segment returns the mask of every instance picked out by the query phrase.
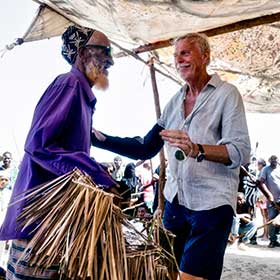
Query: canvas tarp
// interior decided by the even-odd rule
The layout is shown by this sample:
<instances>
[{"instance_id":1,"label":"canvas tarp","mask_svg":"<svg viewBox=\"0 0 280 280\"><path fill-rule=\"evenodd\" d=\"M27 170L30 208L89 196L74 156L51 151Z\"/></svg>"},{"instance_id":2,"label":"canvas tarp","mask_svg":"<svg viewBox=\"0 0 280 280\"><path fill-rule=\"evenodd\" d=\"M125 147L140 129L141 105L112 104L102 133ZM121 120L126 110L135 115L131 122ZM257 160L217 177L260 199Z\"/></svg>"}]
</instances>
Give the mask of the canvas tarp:
<instances>
[{"instance_id":1,"label":"canvas tarp","mask_svg":"<svg viewBox=\"0 0 280 280\"><path fill-rule=\"evenodd\" d=\"M115 41L139 44L148 43L176 37L190 32L203 31L243 20L280 12L280 4L279 0L191 0L101 0L36 0L39 4L44 4L51 9L57 12L56 16L50 14L50 12L44 12L39 20L35 24L35 33L31 29L25 40L34 40L56 36L60 29L61 34L65 27L65 21L60 19L60 15L71 21L81 25L97 29L107 34L111 39Z\"/></svg>"},{"instance_id":2,"label":"canvas tarp","mask_svg":"<svg viewBox=\"0 0 280 280\"><path fill-rule=\"evenodd\" d=\"M151 43L178 37L189 32L203 32L246 20L254 19L269 15L276 15L276 20L280 14L280 0L275 0L34 0L41 5L38 14L23 38L25 42L43 39L59 35L64 31L67 26L73 22L80 25L98 29L108 35L111 40L127 48L132 49L144 44ZM237 31L232 33L211 37L213 62L211 68L237 84L240 89L249 111L280 112L280 107L279 64L280 56L278 58L280 37L279 32L279 23ZM168 67L170 71L175 72L172 66L172 52L169 47L157 51L156 55L162 63ZM245 24L242 28L246 28Z\"/></svg>"}]
</instances>

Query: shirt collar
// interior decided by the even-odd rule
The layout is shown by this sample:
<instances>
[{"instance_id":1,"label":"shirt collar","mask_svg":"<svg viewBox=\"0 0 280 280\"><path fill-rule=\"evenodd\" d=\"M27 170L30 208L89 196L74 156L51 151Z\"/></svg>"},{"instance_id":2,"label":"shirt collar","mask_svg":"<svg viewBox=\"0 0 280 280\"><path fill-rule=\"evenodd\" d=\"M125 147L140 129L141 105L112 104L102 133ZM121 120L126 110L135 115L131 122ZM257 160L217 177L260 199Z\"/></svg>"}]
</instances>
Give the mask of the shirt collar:
<instances>
[{"instance_id":1,"label":"shirt collar","mask_svg":"<svg viewBox=\"0 0 280 280\"><path fill-rule=\"evenodd\" d=\"M88 101L92 108L93 107L94 107L97 101L97 100L92 90L88 81L85 76L78 68L73 65L70 72L77 77L80 82L82 87L84 90L87 97Z\"/></svg>"},{"instance_id":2,"label":"shirt collar","mask_svg":"<svg viewBox=\"0 0 280 280\"><path fill-rule=\"evenodd\" d=\"M223 82L218 75L218 73L217 75L216 73L212 75L210 79L207 83L205 87L203 88L206 89L209 85L211 86L215 88L216 88ZM186 97L188 85L187 83L181 88L181 92L183 92L183 94L182 98L185 99ZM203 93L203 90L202 91Z\"/></svg>"},{"instance_id":3,"label":"shirt collar","mask_svg":"<svg viewBox=\"0 0 280 280\"><path fill-rule=\"evenodd\" d=\"M210 85L216 88L222 83L222 81L219 76L215 73L216 74L213 74L207 84L207 86Z\"/></svg>"}]
</instances>

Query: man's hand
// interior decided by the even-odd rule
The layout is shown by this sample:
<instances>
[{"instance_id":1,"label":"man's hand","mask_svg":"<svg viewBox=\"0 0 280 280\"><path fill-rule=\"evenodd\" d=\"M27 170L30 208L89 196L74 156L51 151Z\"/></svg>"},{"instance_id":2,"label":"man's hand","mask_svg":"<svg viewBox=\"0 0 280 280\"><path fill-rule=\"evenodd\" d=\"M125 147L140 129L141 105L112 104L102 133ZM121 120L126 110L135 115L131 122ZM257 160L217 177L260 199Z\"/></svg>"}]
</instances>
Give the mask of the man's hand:
<instances>
[{"instance_id":1,"label":"man's hand","mask_svg":"<svg viewBox=\"0 0 280 280\"><path fill-rule=\"evenodd\" d=\"M190 153L193 153L194 144L193 144L188 135L185 131L181 130L169 130L165 129L160 132L160 135L164 141L167 141L169 145L180 148L180 149L184 151L185 154L191 156Z\"/></svg>"},{"instance_id":2,"label":"man's hand","mask_svg":"<svg viewBox=\"0 0 280 280\"><path fill-rule=\"evenodd\" d=\"M92 127L92 132L96 138L98 140L102 142L104 142L106 139L106 137L99 131L93 128Z\"/></svg>"}]
</instances>

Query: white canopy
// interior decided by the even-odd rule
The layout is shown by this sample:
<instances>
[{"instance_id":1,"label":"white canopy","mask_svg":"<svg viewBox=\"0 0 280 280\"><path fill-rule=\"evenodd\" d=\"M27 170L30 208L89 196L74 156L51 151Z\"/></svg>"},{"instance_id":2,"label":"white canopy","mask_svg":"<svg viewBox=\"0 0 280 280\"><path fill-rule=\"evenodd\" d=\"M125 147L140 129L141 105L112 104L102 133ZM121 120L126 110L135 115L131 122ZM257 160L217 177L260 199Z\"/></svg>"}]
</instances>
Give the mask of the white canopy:
<instances>
[{"instance_id":1,"label":"white canopy","mask_svg":"<svg viewBox=\"0 0 280 280\"><path fill-rule=\"evenodd\" d=\"M114 41L124 42L138 44L149 43L176 37L191 32L198 32L207 30L248 19L256 18L280 12L280 4L278 0L181 0L174 1L170 0L89 0L35 0L37 3L47 5L41 11L33 26L28 32L25 37L25 41L29 41L52 37L62 33L69 21L85 26L97 29L104 32Z\"/></svg>"},{"instance_id":2,"label":"white canopy","mask_svg":"<svg viewBox=\"0 0 280 280\"><path fill-rule=\"evenodd\" d=\"M121 46L132 49L148 43L155 45L160 41L170 42L172 39L190 32L208 32L212 35L220 34L228 31L227 26L237 24L237 27L230 30L242 29L252 22L256 25L280 20L280 0L274 0L143 0L33 0L41 5L37 15L23 38L25 42L48 38L62 34L69 24L74 23L102 31ZM211 68L235 82L240 89L249 111L280 112L280 87L278 82L280 77L280 65L279 46L280 42L279 23L265 25L213 37L211 40L213 61ZM170 50L166 48L156 52L160 61L171 67L170 58ZM216 32L218 28L226 30ZM261 20L265 18L269 20Z\"/></svg>"}]
</instances>

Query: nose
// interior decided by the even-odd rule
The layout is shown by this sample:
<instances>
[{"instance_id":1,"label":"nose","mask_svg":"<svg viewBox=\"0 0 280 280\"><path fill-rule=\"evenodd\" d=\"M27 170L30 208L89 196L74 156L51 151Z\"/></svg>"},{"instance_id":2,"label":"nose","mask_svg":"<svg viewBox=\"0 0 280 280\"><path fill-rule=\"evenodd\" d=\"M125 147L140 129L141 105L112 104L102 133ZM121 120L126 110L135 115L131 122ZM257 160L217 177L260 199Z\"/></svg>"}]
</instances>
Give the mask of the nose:
<instances>
[{"instance_id":1,"label":"nose","mask_svg":"<svg viewBox=\"0 0 280 280\"><path fill-rule=\"evenodd\" d=\"M110 55L107 60L106 63L108 66L108 68L114 65L113 57Z\"/></svg>"},{"instance_id":2,"label":"nose","mask_svg":"<svg viewBox=\"0 0 280 280\"><path fill-rule=\"evenodd\" d=\"M183 57L183 56L179 54L174 57L175 60L175 64L179 64L183 62L184 62Z\"/></svg>"}]
</instances>

